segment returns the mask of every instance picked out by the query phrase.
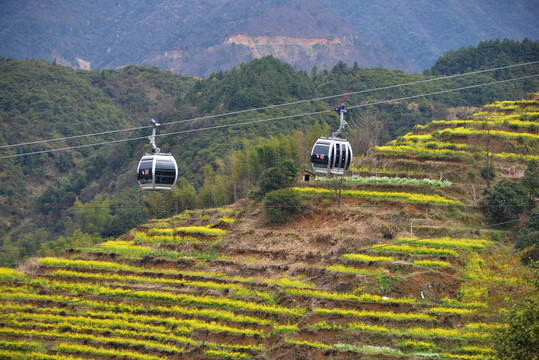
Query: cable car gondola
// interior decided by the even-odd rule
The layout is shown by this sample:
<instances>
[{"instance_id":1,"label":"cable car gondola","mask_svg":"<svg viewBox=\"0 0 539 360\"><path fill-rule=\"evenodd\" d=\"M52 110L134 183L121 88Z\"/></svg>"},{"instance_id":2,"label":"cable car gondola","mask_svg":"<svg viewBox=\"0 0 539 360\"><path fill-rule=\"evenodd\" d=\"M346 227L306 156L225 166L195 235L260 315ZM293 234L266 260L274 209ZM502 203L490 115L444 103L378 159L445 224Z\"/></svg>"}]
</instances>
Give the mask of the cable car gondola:
<instances>
[{"instance_id":1,"label":"cable car gondola","mask_svg":"<svg viewBox=\"0 0 539 360\"><path fill-rule=\"evenodd\" d=\"M152 153L146 153L141 159L138 165L137 172L137 180L140 186L144 190L171 190L177 181L178 173L178 169L177 164L173 156L169 153L161 153L159 148L157 148L155 144L156 128L161 125L152 119L150 123L153 129L152 135L149 137L152 148Z\"/></svg>"},{"instance_id":2,"label":"cable car gondola","mask_svg":"<svg viewBox=\"0 0 539 360\"><path fill-rule=\"evenodd\" d=\"M340 134L346 122L344 118L345 107L344 104L335 109L340 115L340 126L338 130L333 133L331 137L322 137L317 140L313 147L311 154L311 159L312 167L315 173L324 174L344 175L349 170L353 156L352 149L348 141L339 137Z\"/></svg>"}]
</instances>

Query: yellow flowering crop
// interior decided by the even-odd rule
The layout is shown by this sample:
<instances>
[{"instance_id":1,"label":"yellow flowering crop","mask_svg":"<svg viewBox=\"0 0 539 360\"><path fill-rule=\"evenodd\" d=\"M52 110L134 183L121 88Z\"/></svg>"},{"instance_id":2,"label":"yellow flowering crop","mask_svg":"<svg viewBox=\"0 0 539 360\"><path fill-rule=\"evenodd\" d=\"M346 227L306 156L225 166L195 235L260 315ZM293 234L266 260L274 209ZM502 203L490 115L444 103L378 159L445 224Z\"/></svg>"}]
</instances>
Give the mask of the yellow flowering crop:
<instances>
[{"instance_id":1,"label":"yellow flowering crop","mask_svg":"<svg viewBox=\"0 0 539 360\"><path fill-rule=\"evenodd\" d=\"M414 265L419 266L430 267L435 268L450 267L451 263L445 261L425 260L414 260L413 263Z\"/></svg>"},{"instance_id":2,"label":"yellow flowering crop","mask_svg":"<svg viewBox=\"0 0 539 360\"><path fill-rule=\"evenodd\" d=\"M318 341L312 342L294 339L285 339L285 342L290 344L299 345L305 345L316 348L321 349L332 349L334 345L330 345L322 343Z\"/></svg>"},{"instance_id":3,"label":"yellow flowering crop","mask_svg":"<svg viewBox=\"0 0 539 360\"><path fill-rule=\"evenodd\" d=\"M385 270L382 268L371 269L359 268L351 267L340 265L335 265L331 266L325 267L325 269L338 272L354 274L365 275L381 275Z\"/></svg>"},{"instance_id":4,"label":"yellow flowering crop","mask_svg":"<svg viewBox=\"0 0 539 360\"><path fill-rule=\"evenodd\" d=\"M217 220L220 222L222 222L228 224L232 224L237 220L233 218L222 217Z\"/></svg>"},{"instance_id":5,"label":"yellow flowering crop","mask_svg":"<svg viewBox=\"0 0 539 360\"><path fill-rule=\"evenodd\" d=\"M400 253L421 255L440 256L445 256L458 257L459 255L456 251L449 249L444 249L422 246L414 246L406 244L397 245L385 244L379 245L374 245L372 251L383 252L391 252Z\"/></svg>"},{"instance_id":6,"label":"yellow flowering crop","mask_svg":"<svg viewBox=\"0 0 539 360\"><path fill-rule=\"evenodd\" d=\"M444 204L462 204L461 202L448 199L438 195L428 195L415 193L395 192L361 191L363 190L342 190L341 195L344 197L369 198L378 199L400 199L412 202ZM323 188L301 187L294 187L293 189L303 195L333 195L333 190Z\"/></svg>"},{"instance_id":7,"label":"yellow flowering crop","mask_svg":"<svg viewBox=\"0 0 539 360\"><path fill-rule=\"evenodd\" d=\"M360 310L344 309L336 308L332 309L320 308L312 309L314 313L325 315L338 315L360 317L373 317L393 319L402 320L419 320L434 321L437 319L432 316L427 314L417 313L397 313L390 311L378 311Z\"/></svg>"},{"instance_id":8,"label":"yellow flowering crop","mask_svg":"<svg viewBox=\"0 0 539 360\"><path fill-rule=\"evenodd\" d=\"M422 350L435 349L436 347L437 346L433 343L422 341L407 340L404 342L404 346Z\"/></svg>"},{"instance_id":9,"label":"yellow flowering crop","mask_svg":"<svg viewBox=\"0 0 539 360\"><path fill-rule=\"evenodd\" d=\"M404 333L411 335L423 337L443 337L465 339L484 339L490 336L486 333L470 332L464 332L460 330L456 329L434 328L430 329L424 328L408 328Z\"/></svg>"},{"instance_id":10,"label":"yellow flowering crop","mask_svg":"<svg viewBox=\"0 0 539 360\"><path fill-rule=\"evenodd\" d=\"M345 254L340 257L350 260L353 260L369 262L393 262L395 258L391 257L381 256L373 256L357 253L359 254Z\"/></svg>"},{"instance_id":11,"label":"yellow flowering crop","mask_svg":"<svg viewBox=\"0 0 539 360\"><path fill-rule=\"evenodd\" d=\"M458 308L438 307L433 307L426 310L427 313L446 314L468 315L470 315L476 313L476 310L463 308Z\"/></svg>"},{"instance_id":12,"label":"yellow flowering crop","mask_svg":"<svg viewBox=\"0 0 539 360\"><path fill-rule=\"evenodd\" d=\"M209 226L181 226L183 227L178 227L174 228L175 232L197 233L198 233L206 235L223 235L227 233L227 231L222 229L216 228L212 228Z\"/></svg>"},{"instance_id":13,"label":"yellow flowering crop","mask_svg":"<svg viewBox=\"0 0 539 360\"><path fill-rule=\"evenodd\" d=\"M160 360L161 357L149 355L137 352L126 350L118 350L106 348L80 344L58 343L53 350L57 351L66 352L83 353L93 355L112 357L122 358L123 357L132 359L147 360Z\"/></svg>"},{"instance_id":14,"label":"yellow flowering crop","mask_svg":"<svg viewBox=\"0 0 539 360\"><path fill-rule=\"evenodd\" d=\"M224 350L208 349L209 350L204 350L204 353L209 356L214 356L220 358L241 359L250 359L251 357L250 355L243 353Z\"/></svg>"},{"instance_id":15,"label":"yellow flowering crop","mask_svg":"<svg viewBox=\"0 0 539 360\"><path fill-rule=\"evenodd\" d=\"M367 294L357 295L349 293L345 293L333 292L321 290L299 289L285 289L286 293L292 295L307 296L320 298L324 298L336 300L352 300L362 302L387 303L414 304L416 303L415 299L411 298L384 298L378 295Z\"/></svg>"},{"instance_id":16,"label":"yellow flowering crop","mask_svg":"<svg viewBox=\"0 0 539 360\"><path fill-rule=\"evenodd\" d=\"M0 281L17 281L21 280L26 277L26 274L22 273L10 268L0 267Z\"/></svg>"},{"instance_id":17,"label":"yellow flowering crop","mask_svg":"<svg viewBox=\"0 0 539 360\"><path fill-rule=\"evenodd\" d=\"M411 244L423 245L442 248L465 249L463 250L472 249L482 249L486 246L492 244L493 242L488 240L480 239L466 239L445 237L425 239L416 239L405 237L398 238L398 242L405 242L414 241Z\"/></svg>"},{"instance_id":18,"label":"yellow flowering crop","mask_svg":"<svg viewBox=\"0 0 539 360\"><path fill-rule=\"evenodd\" d=\"M368 324L353 322L355 323L349 323L348 325L348 329L351 330L365 331L369 332L382 333L390 333L394 330L392 330L386 327L373 325L368 325Z\"/></svg>"}]
</instances>

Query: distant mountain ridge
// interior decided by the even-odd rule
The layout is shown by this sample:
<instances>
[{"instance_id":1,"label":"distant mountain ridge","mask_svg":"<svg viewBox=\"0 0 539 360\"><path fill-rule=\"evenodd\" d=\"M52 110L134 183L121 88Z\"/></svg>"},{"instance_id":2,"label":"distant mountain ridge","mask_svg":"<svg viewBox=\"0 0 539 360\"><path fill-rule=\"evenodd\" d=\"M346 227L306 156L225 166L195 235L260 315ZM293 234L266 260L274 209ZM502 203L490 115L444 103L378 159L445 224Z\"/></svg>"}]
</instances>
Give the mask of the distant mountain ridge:
<instances>
[{"instance_id":1,"label":"distant mountain ridge","mask_svg":"<svg viewBox=\"0 0 539 360\"><path fill-rule=\"evenodd\" d=\"M324 2L320 0L270 0L266 1L226 0L175 1L171 0L118 2L78 0L51 3L7 0L0 5L0 56L19 59L30 58L54 60L63 65L89 69L119 68L132 64L152 65L184 74L203 76L267 55L273 55L299 69L309 70L316 65L319 69L330 68L340 61L365 67L381 67L409 72L419 72L432 65L436 59L447 51L475 44L481 41L506 38L521 40L526 37L535 40L539 38L539 7L535 1L523 0L469 2L462 0L447 0L439 3L429 2L387 0L368 4L359 0ZM237 40L242 37L250 41Z\"/></svg>"}]
</instances>

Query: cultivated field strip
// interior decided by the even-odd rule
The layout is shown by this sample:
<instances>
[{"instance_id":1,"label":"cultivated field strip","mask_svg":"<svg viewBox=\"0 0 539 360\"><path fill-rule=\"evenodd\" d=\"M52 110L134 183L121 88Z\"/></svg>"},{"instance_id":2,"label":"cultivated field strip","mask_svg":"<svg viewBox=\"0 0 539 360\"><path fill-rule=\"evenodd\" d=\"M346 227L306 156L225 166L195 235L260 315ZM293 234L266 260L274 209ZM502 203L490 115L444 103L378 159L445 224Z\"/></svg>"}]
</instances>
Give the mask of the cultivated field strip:
<instances>
[{"instance_id":1,"label":"cultivated field strip","mask_svg":"<svg viewBox=\"0 0 539 360\"><path fill-rule=\"evenodd\" d=\"M538 147L529 144L539 142L539 106L537 100L513 101L496 102L485 106L483 111L475 113L470 119L462 120L436 120L426 125L417 125L413 132L404 135L386 145L376 147L375 151L381 156L398 156L402 158L412 158L466 162L473 163L479 158L484 158L488 155L499 161L517 161L521 162L539 159ZM485 144L487 137L501 145L492 146L487 150Z\"/></svg>"},{"instance_id":2,"label":"cultivated field strip","mask_svg":"<svg viewBox=\"0 0 539 360\"><path fill-rule=\"evenodd\" d=\"M85 259L85 254L96 254L95 249L83 249L73 252L72 258L44 258L37 261L38 271L32 276L5 270L0 288L1 336L0 350L14 358L28 352L36 358L108 358L121 357L139 359L170 358L189 358L197 351L207 357L228 358L252 358L265 352L271 353L271 344L278 338L286 344L310 351L332 350L340 354L383 354L417 358L425 357L479 359L489 352L486 327L491 326L480 313L481 305L460 302L456 299L441 299L436 303L412 296L396 297L356 290L349 292L324 289L312 282L286 277L270 279L248 276L231 276L199 266L195 269L169 265L180 256L169 252L154 253L153 258L167 259L160 268L159 262L140 265L149 255L138 248L143 244L148 248L185 242L212 244L219 237L226 236L226 230L217 231L207 226L179 226L178 221L189 220L184 217L164 222L157 222L133 233L133 240L118 240L101 244L100 251L116 253L119 257L112 261ZM333 259L334 265L313 264L313 268L346 276L356 273L373 279L392 276L383 265L392 266L408 256L425 258L409 265L415 269L450 266L463 253L483 250L491 244L488 240L443 238L419 240L400 238L395 245L374 247L368 253L349 254ZM459 320L450 327L445 326L447 315ZM329 342L318 339L317 334L328 334ZM361 264L368 265L362 275ZM351 336L361 340L348 342ZM228 220L227 226L233 226L233 221ZM35 307L31 313L23 310Z\"/></svg>"},{"instance_id":3,"label":"cultivated field strip","mask_svg":"<svg viewBox=\"0 0 539 360\"><path fill-rule=\"evenodd\" d=\"M327 211L319 221L323 227L346 222L345 232L332 236L320 235L321 242L332 242L331 256L299 256L280 249L284 260L267 259L272 250L251 243L248 252L252 260L245 260L242 237L254 233L258 243L268 244L279 230L268 226L259 215L260 208L250 214L240 214L235 209L216 209L188 211L166 219L155 219L115 240L105 242L94 248L78 248L68 251L65 258L44 258L32 261L20 271L0 268L0 357L16 359L196 359L221 358L234 359L302 357L307 358L378 359L485 359L492 353L489 332L504 326L490 309L485 282L501 286L518 286L519 279L492 274L487 258L500 246L485 231L461 236L422 237L416 226L416 237L404 237L387 231L354 250L346 243L354 232L349 220L364 208L363 217L372 209L413 213L430 212L431 223L448 221L440 213L447 211L473 221L465 208L474 203L463 189L464 180L458 176L483 157L481 139L489 129L496 138L511 144L511 151L501 150L494 155L498 162L529 161L539 154L526 152L526 145L538 140L539 110L537 101L499 102L487 106L485 110L466 120L439 121L423 126L372 153L381 161L353 169L357 176L344 180L345 187L339 195L344 199L353 199L345 210ZM317 181L315 186L299 186L293 189L308 203L331 205L335 195L332 182ZM453 171L450 182L438 170L439 159L444 168ZM303 229L286 237L286 241L299 241ZM385 228L374 216L371 229ZM430 230L442 235L448 233L433 226Z\"/></svg>"}]
</instances>

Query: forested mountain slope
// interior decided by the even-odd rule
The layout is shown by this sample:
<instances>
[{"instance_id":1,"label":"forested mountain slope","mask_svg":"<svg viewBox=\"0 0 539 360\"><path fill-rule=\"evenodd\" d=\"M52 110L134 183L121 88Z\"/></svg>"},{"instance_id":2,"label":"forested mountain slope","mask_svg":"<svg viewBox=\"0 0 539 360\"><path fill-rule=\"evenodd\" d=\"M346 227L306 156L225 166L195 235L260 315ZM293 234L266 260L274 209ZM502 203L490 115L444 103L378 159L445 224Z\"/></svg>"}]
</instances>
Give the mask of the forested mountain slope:
<instances>
[{"instance_id":1,"label":"forested mountain slope","mask_svg":"<svg viewBox=\"0 0 539 360\"><path fill-rule=\"evenodd\" d=\"M447 51L475 45L481 41L507 38L516 41L526 39L539 40L537 21L539 14L536 2L527 0L469 2L462 0L450 0L439 3L393 0L383 2L302 0L240 1L205 0L180 2L171 0L118 2L81 0L57 2L16 1L11 0L0 3L0 56L21 59L34 58L87 69L120 68L131 64L156 66L179 73L206 77L219 70L229 70L233 67L267 55L272 55L300 69L309 70L315 65L320 69L330 69L341 60L350 66L355 62L364 67L382 67L388 69L400 69L407 72L420 72L431 65Z\"/></svg>"},{"instance_id":2,"label":"forested mountain slope","mask_svg":"<svg viewBox=\"0 0 539 360\"><path fill-rule=\"evenodd\" d=\"M59 235L63 235L62 241L99 241L102 237L116 236L143 222L150 216L169 216L185 209L220 206L231 203L255 191L262 173L289 158L299 168L308 168L310 150L317 137L328 135L337 126L338 118L331 110L343 101L349 106L366 106L348 111L349 123L345 135L353 143L355 154L365 154L370 147L383 144L405 134L418 124L425 124L433 119L464 119L473 112L473 108L494 100L523 97L537 89L537 79L533 78L430 96L424 94L536 74L536 65L523 66L459 78L431 81L431 75L409 74L397 70L371 69L339 63L331 69L307 73L271 57L264 57L225 72L217 72L207 79L196 79L153 68L132 66L117 70L89 71L75 70L42 61L1 59L1 134L2 156L13 156L1 160L2 236L3 262L12 265L23 258L47 250L43 244L48 243L61 254L63 248L55 246ZM172 152L178 161L180 172L179 186L168 194L143 194L135 182L135 170L140 156L148 150L149 118L157 118L163 125L157 143L163 150ZM454 73L464 72L471 66L466 61L482 55L473 49L458 52L456 58L463 67L448 69ZM518 43L522 54L518 59L529 59L537 49L537 43ZM32 155L16 156L27 152L55 150L64 146L72 149ZM90 136L86 134L132 128L137 130ZM74 147L109 141L120 141L102 146ZM501 49L514 48L512 43L503 42L496 45ZM491 66L506 65L502 60L494 57ZM15 147L6 145L37 142ZM89 217L98 224L87 225ZM85 135L67 140L63 137ZM61 141L38 142L56 138Z\"/></svg>"},{"instance_id":3,"label":"forested mountain slope","mask_svg":"<svg viewBox=\"0 0 539 360\"><path fill-rule=\"evenodd\" d=\"M539 159L539 94L529 98L485 104L480 111L464 121L462 119L428 122L385 146L373 148L369 155L354 164L350 175L337 182L320 176L312 183L299 182L292 188L266 193L262 202L242 201L227 207L183 211L168 217L155 217L121 236L92 246L76 242L61 256L32 259L17 269L0 268L0 355L6 358L118 358L157 359L499 359L518 352L522 359L533 359L535 346L533 332L537 315L537 274L520 262L525 253L514 253L515 240L520 240L525 232L539 231L538 211L528 195L537 195L537 160ZM489 198L505 196L509 203L525 203L506 220L485 210L508 209L510 206L490 203ZM480 175L480 167L493 166L496 176L488 181ZM480 194L484 188L490 195L478 202L472 187ZM504 190L508 186L518 190L508 199Z\"/></svg>"}]
</instances>

